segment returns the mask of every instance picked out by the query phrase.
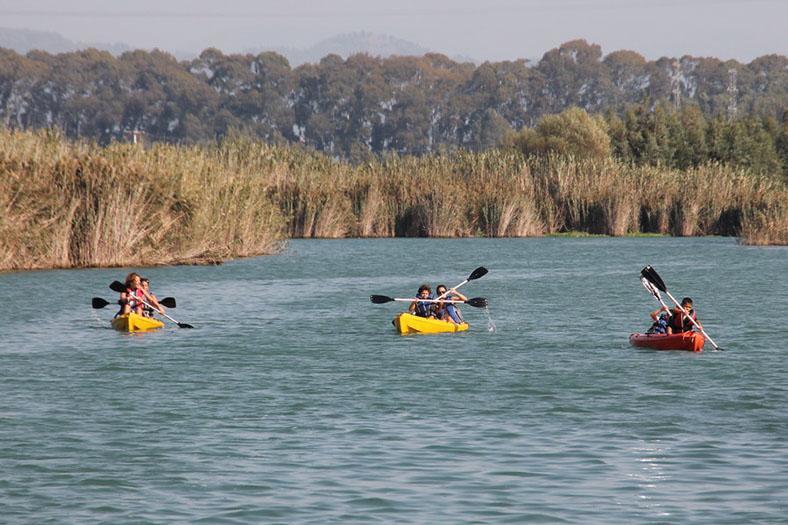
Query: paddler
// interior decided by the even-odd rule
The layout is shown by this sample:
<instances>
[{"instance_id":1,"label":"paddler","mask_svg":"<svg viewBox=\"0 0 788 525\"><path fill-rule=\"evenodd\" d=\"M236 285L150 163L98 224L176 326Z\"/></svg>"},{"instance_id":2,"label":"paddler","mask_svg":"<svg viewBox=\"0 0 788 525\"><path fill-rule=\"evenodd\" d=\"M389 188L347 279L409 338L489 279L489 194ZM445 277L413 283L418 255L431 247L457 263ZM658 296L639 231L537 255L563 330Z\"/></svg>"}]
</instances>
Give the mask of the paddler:
<instances>
[{"instance_id":1,"label":"paddler","mask_svg":"<svg viewBox=\"0 0 788 525\"><path fill-rule=\"evenodd\" d=\"M464 323L460 310L454 303L437 303L436 317L445 321L454 323L458 325ZM448 291L446 286L441 284L435 288L439 298L441 297L447 301L456 300L466 301L467 297L453 289Z\"/></svg>"},{"instance_id":2,"label":"paddler","mask_svg":"<svg viewBox=\"0 0 788 525\"><path fill-rule=\"evenodd\" d=\"M142 279L140 275L135 272L131 272L126 278L125 284L126 290L120 293L120 298L119 303L122 307L118 315L124 315L132 312L143 316L144 305L143 300L153 304L154 299L145 291L142 285ZM155 304L159 305L156 300Z\"/></svg>"},{"instance_id":3,"label":"paddler","mask_svg":"<svg viewBox=\"0 0 788 525\"><path fill-rule=\"evenodd\" d=\"M150 292L150 279L145 277L141 277L141 282L143 290L148 296L152 300L148 301L151 306L143 305L143 315L147 317L152 317L155 311L163 315L165 311L164 307L158 302L156 295Z\"/></svg>"},{"instance_id":4,"label":"paddler","mask_svg":"<svg viewBox=\"0 0 788 525\"><path fill-rule=\"evenodd\" d=\"M681 308L677 307L674 307L671 312L671 316L668 328L668 334L675 334L692 331L694 326L689 317L702 329L702 325L698 319L695 311L693 307L693 300L689 297L684 297L681 302Z\"/></svg>"},{"instance_id":5,"label":"paddler","mask_svg":"<svg viewBox=\"0 0 788 525\"><path fill-rule=\"evenodd\" d=\"M433 299L430 286L426 284L422 284L419 288L416 296L416 300L410 303L408 311L419 317L430 318L435 318L433 307L433 303L430 301L426 301Z\"/></svg>"},{"instance_id":6,"label":"paddler","mask_svg":"<svg viewBox=\"0 0 788 525\"><path fill-rule=\"evenodd\" d=\"M661 307L661 308L650 313L651 318L654 321L652 325L646 333L649 334L667 334L669 329L670 317L670 309L666 306Z\"/></svg>"}]
</instances>

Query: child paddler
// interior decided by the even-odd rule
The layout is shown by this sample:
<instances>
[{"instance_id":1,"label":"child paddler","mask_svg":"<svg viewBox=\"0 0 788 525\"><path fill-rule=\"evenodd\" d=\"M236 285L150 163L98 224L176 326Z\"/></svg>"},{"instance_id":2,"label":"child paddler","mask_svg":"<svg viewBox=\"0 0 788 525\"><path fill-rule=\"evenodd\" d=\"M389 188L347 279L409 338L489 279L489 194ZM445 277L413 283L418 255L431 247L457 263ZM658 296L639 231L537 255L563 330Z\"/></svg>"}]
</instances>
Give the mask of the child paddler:
<instances>
[{"instance_id":1,"label":"child paddler","mask_svg":"<svg viewBox=\"0 0 788 525\"><path fill-rule=\"evenodd\" d=\"M147 317L153 317L154 312L158 310L159 314L164 314L165 308L158 301L156 295L150 292L150 279L145 277L141 277L141 282L143 290L150 297L151 301L148 301L151 306L143 305L143 314Z\"/></svg>"},{"instance_id":2,"label":"child paddler","mask_svg":"<svg viewBox=\"0 0 788 525\"><path fill-rule=\"evenodd\" d=\"M118 315L124 315L132 312L143 316L144 305L143 300L158 307L161 313L161 307L155 299L145 291L142 285L142 277L138 274L132 271L126 278L125 284L126 290L120 293L120 298L119 303L122 307Z\"/></svg>"},{"instance_id":3,"label":"child paddler","mask_svg":"<svg viewBox=\"0 0 788 525\"><path fill-rule=\"evenodd\" d=\"M654 321L652 325L646 333L649 334L667 334L669 330L670 316L670 311L666 306L649 313L653 321Z\"/></svg>"},{"instance_id":4,"label":"child paddler","mask_svg":"<svg viewBox=\"0 0 788 525\"><path fill-rule=\"evenodd\" d=\"M672 309L668 330L668 334L675 334L693 331L694 325L690 319L691 317L701 330L703 326L697 318L696 312L693 307L693 300L689 297L684 297L681 302L681 309L677 306Z\"/></svg>"},{"instance_id":5,"label":"child paddler","mask_svg":"<svg viewBox=\"0 0 788 525\"><path fill-rule=\"evenodd\" d=\"M415 300L409 304L409 312L410 312L417 316L427 318L436 318L434 314L433 307L434 303L426 301L434 298L431 293L431 288L426 284L422 284L419 288Z\"/></svg>"}]
</instances>

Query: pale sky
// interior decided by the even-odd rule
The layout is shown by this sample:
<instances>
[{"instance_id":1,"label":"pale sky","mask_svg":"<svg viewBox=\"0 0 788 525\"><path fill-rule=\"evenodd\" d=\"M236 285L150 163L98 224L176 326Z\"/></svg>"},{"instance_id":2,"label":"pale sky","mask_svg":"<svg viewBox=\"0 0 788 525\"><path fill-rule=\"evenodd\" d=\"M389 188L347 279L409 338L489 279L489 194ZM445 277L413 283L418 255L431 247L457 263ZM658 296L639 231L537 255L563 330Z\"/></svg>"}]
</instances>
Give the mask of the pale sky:
<instances>
[{"instance_id":1,"label":"pale sky","mask_svg":"<svg viewBox=\"0 0 788 525\"><path fill-rule=\"evenodd\" d=\"M360 0L222 0L0 0L0 27L54 31L74 41L111 43L120 42L136 47L196 52L212 45L228 53L250 48L285 46L305 48L321 40L342 33L367 31L409 40L425 48L451 56L460 55L479 60L499 60L521 58L540 58L544 52L568 40L582 38L601 45L605 54L620 49L632 49L653 60L662 56L711 56L748 62L758 56L771 53L788 54L788 0L400 0L396 1Z\"/></svg>"}]
</instances>

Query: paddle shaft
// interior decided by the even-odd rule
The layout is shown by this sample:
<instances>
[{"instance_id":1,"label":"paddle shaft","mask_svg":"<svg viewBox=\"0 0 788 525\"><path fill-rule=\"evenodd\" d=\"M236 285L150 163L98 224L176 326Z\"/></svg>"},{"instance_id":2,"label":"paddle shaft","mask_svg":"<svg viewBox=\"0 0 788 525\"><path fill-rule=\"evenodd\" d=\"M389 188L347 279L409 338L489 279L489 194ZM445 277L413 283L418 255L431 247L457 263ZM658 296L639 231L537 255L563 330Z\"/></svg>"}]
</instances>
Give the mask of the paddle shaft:
<instances>
[{"instance_id":1,"label":"paddle shaft","mask_svg":"<svg viewBox=\"0 0 788 525\"><path fill-rule=\"evenodd\" d=\"M663 308L669 312L669 308L662 299L661 295L660 295L658 290L646 279L642 278L643 279L643 283L646 288L656 300L660 303Z\"/></svg>"},{"instance_id":2,"label":"paddle shaft","mask_svg":"<svg viewBox=\"0 0 788 525\"><path fill-rule=\"evenodd\" d=\"M136 298L134 299L139 301L150 308L156 311L161 315L165 317L176 324L180 327L181 327L181 325L186 323L181 323L167 314L163 312L156 310L156 308L143 299L138 297L134 297Z\"/></svg>"},{"instance_id":3,"label":"paddle shaft","mask_svg":"<svg viewBox=\"0 0 788 525\"><path fill-rule=\"evenodd\" d=\"M482 267L479 267L466 279L464 281L452 288L447 290L447 291L437 297L436 299L440 299L454 291L458 288L467 283L474 278L474 273L475 274L481 270L484 272L479 276L475 278L479 278L487 273L486 269Z\"/></svg>"},{"instance_id":4,"label":"paddle shaft","mask_svg":"<svg viewBox=\"0 0 788 525\"><path fill-rule=\"evenodd\" d=\"M705 331L689 314L683 307L670 293L666 288L665 292L668 296L679 308L683 313L692 323L706 338L714 347L716 351L721 349L719 347Z\"/></svg>"},{"instance_id":5,"label":"paddle shaft","mask_svg":"<svg viewBox=\"0 0 788 525\"><path fill-rule=\"evenodd\" d=\"M452 288L447 290L447 291L437 297L436 300L440 300L440 299L454 291L456 291L456 289L469 282L469 280L467 279L463 281L463 282Z\"/></svg>"},{"instance_id":6,"label":"paddle shaft","mask_svg":"<svg viewBox=\"0 0 788 525\"><path fill-rule=\"evenodd\" d=\"M439 302L444 303L454 303L463 304L467 302L463 300L455 300L433 299L424 299L414 298L410 299L404 298L392 298L391 300L395 301L408 302L426 302L435 303Z\"/></svg>"},{"instance_id":7,"label":"paddle shaft","mask_svg":"<svg viewBox=\"0 0 788 525\"><path fill-rule=\"evenodd\" d=\"M666 304L662 299L658 292L657 290L655 296L658 301L665 310L669 312L669 308Z\"/></svg>"},{"instance_id":8,"label":"paddle shaft","mask_svg":"<svg viewBox=\"0 0 788 525\"><path fill-rule=\"evenodd\" d=\"M103 308L112 304L114 304L102 298L94 297L92 300L92 307L95 309L99 309ZM160 306L161 305L168 308L175 308L176 306L175 297L166 297L159 302Z\"/></svg>"}]
</instances>

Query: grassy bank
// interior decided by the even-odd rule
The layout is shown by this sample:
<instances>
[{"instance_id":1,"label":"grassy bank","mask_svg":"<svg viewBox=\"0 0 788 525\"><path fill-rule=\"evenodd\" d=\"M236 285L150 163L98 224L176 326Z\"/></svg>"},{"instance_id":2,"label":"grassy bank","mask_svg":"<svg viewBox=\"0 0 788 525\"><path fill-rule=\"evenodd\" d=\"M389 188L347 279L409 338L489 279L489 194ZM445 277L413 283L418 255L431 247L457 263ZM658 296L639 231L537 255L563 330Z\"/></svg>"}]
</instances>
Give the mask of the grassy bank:
<instances>
[{"instance_id":1,"label":"grassy bank","mask_svg":"<svg viewBox=\"0 0 788 525\"><path fill-rule=\"evenodd\" d=\"M3 131L0 135L0 269L16 269L163 264L213 261L231 257L273 252L280 246L285 223L277 206L268 198L269 180L267 176L234 169L220 150L156 146L147 151L132 145L119 144L104 148L93 145L69 143L56 134L44 132L18 133Z\"/></svg>"},{"instance_id":2,"label":"grassy bank","mask_svg":"<svg viewBox=\"0 0 788 525\"><path fill-rule=\"evenodd\" d=\"M320 157L300 158L295 150L287 150L289 175L277 177L272 196L288 219L287 232L290 237L345 237L431 236L440 237L488 236L534 236L570 232L619 236L652 234L684 236L707 235L741 236L743 244L788 244L788 189L779 179L754 176L746 172L715 164L682 171L646 166L635 167L607 159L600 161L579 161L565 158L525 159L517 153L498 151L415 158L395 158L355 168Z\"/></svg>"},{"instance_id":3,"label":"grassy bank","mask_svg":"<svg viewBox=\"0 0 788 525\"><path fill-rule=\"evenodd\" d=\"M788 244L788 189L776 178L759 178L718 164L683 171L624 165L613 160L581 161L565 158L527 160L515 152L494 151L417 158L400 156L355 167L300 148L270 146L240 139L227 141L220 146L186 147L157 145L148 149L119 143L106 148L67 142L55 133L0 131L0 269L166 264L273 253L286 237L319 237L323 238L413 236L459 237L480 236L535 236L573 231L617 236L644 233L679 235L738 235L748 244Z\"/></svg>"}]
</instances>

